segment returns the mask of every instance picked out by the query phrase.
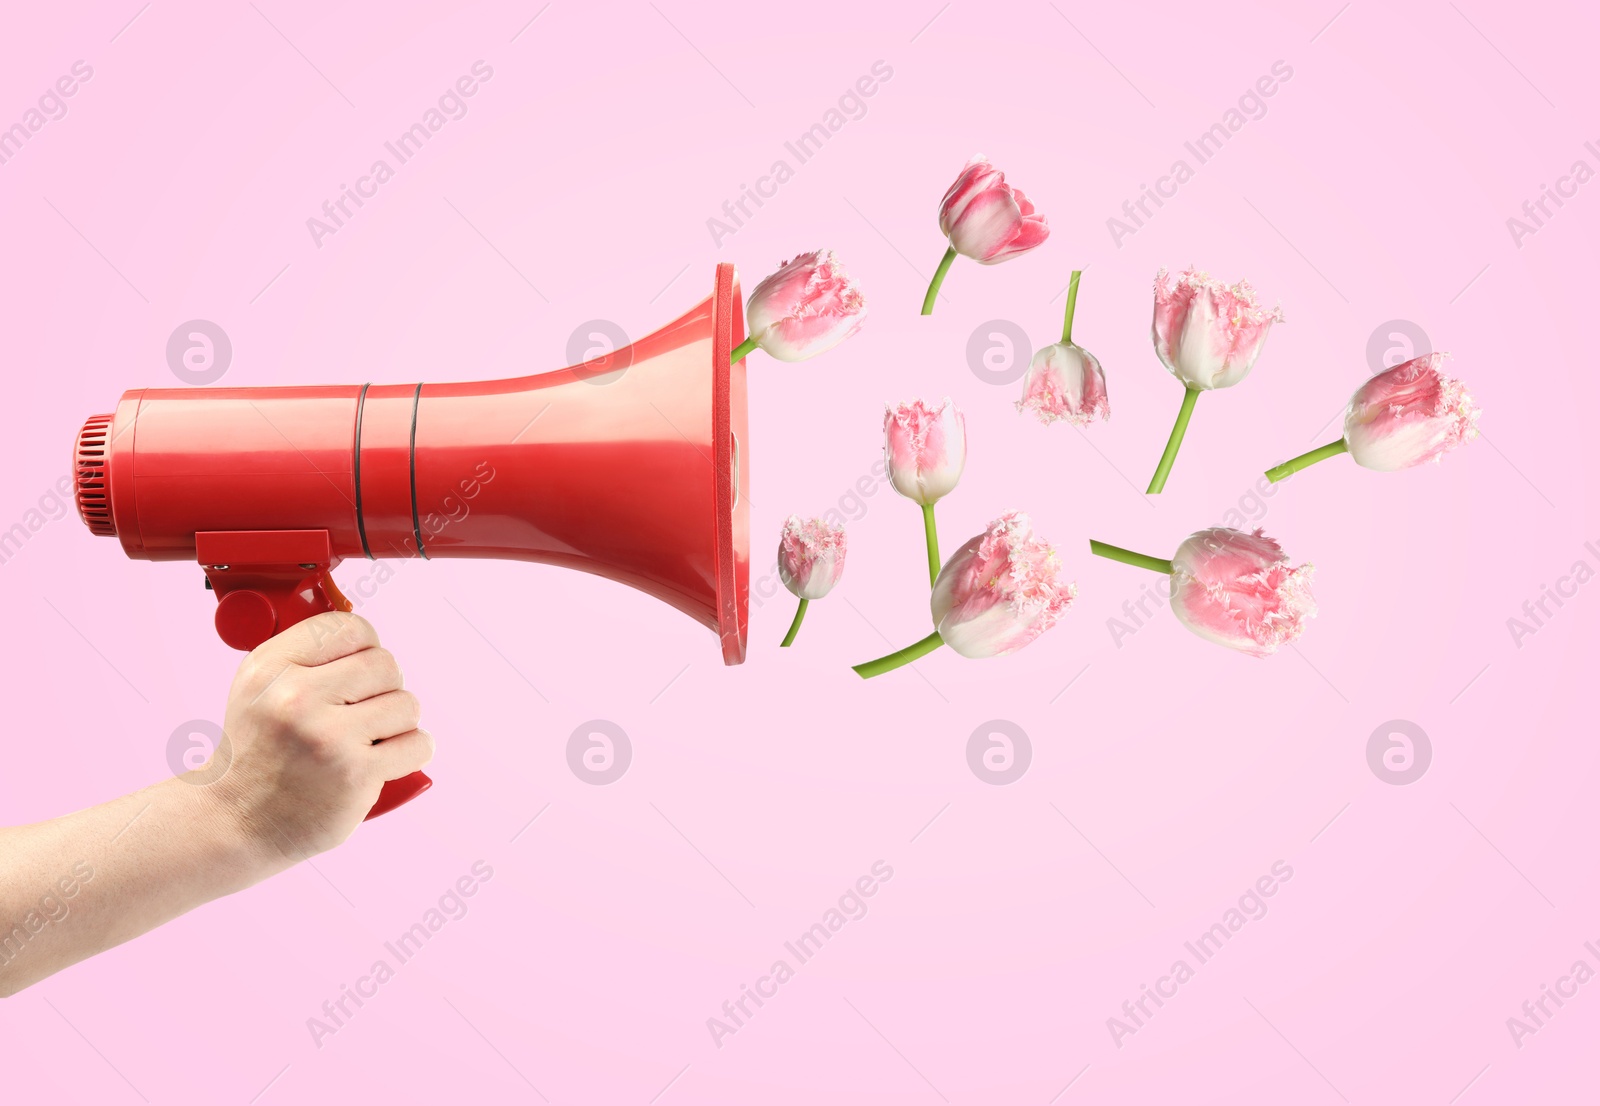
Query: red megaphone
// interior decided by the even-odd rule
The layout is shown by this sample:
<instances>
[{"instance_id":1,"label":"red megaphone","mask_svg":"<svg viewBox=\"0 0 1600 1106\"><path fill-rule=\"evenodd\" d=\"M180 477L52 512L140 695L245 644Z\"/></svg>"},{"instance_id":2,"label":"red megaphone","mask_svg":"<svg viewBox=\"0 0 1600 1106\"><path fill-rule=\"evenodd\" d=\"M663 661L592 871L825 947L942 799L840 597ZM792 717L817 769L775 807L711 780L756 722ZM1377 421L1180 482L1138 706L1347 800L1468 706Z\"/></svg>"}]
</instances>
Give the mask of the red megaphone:
<instances>
[{"instance_id":1,"label":"red megaphone","mask_svg":"<svg viewBox=\"0 0 1600 1106\"><path fill-rule=\"evenodd\" d=\"M329 575L342 558L502 558L562 565L611 578L662 599L716 631L726 664L744 660L748 609L748 425L744 365L728 363L744 334L742 301L732 264L718 264L712 295L659 331L594 361L538 375L471 383L133 390L124 394L114 415L91 416L78 436L74 458L79 513L94 534L118 536L128 557L199 562L218 601L214 622L223 642L245 651L316 612L352 609ZM386 784L368 819L394 809L432 785L420 772Z\"/></svg>"}]
</instances>

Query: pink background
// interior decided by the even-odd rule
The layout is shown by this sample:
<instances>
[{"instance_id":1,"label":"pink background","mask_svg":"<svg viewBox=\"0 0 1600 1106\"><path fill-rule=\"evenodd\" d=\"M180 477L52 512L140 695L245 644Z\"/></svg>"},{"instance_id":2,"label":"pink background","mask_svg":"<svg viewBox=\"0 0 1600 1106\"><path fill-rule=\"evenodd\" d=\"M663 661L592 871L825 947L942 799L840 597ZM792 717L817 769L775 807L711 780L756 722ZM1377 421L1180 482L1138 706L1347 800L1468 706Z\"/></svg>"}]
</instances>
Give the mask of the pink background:
<instances>
[{"instance_id":1,"label":"pink background","mask_svg":"<svg viewBox=\"0 0 1600 1106\"><path fill-rule=\"evenodd\" d=\"M0 1003L1 1097L109 1103L426 1101L675 1102L1522 1102L1590 1099L1600 985L1592 982L1518 1049L1505 1023L1600 939L1591 689L1600 598L1589 583L1517 646L1506 623L1581 560L1600 568L1590 417L1595 401L1590 303L1600 184L1588 183L1519 249L1505 222L1581 158L1593 169L1592 10L1480 3L1195 6L755 4L206 4L33 5L0 18L0 125L10 126L80 58L94 75L0 172L7 401L0 410L0 527L22 520L64 473L73 432L130 386L174 386L165 344L180 322L208 318L232 337L228 385L473 379L563 366L574 326L598 317L640 336L705 295L715 261L737 261L747 285L795 251L830 245L863 284L874 313L857 339L805 366L751 359L754 579L766 576L783 517L837 508L849 517L850 568L789 651L776 648L793 608L786 593L753 605L749 663L724 669L711 635L667 607L601 579L506 563L407 565L362 607L400 657L439 743L434 792L319 859ZM188 718L219 718L236 657L215 639L197 569L132 562L69 515L46 523L0 567L10 694L0 818L44 820L163 777L169 733ZM918 512L873 475L883 401L950 394L969 414L969 469L938 513L949 549L1006 507L1024 507L1064 554L1082 595L1061 626L1015 657L976 663L945 652L867 684L846 667L928 631ZM1163 612L1118 645L1106 622L1154 576L1087 556L1089 536L1162 555L1235 508L1315 566L1321 613L1295 649L1258 662L1196 640ZM1393 318L1418 325L1478 396L1485 437L1429 470L1378 476L1339 458L1252 499L1262 468L1336 435L1330 420L1369 370L1368 338ZM1142 496L1182 394L1149 348L1150 281L1160 265L1248 278L1288 316L1245 385L1203 398L1165 496ZM1114 418L1083 433L1027 422L967 364L968 337L995 318L1052 341L1070 268L1085 268L1076 335L1106 365ZM916 311L938 255L937 198L972 152L988 153L1051 219L1053 237L1036 253L990 270L959 260L931 320ZM305 223L480 58L495 72L455 119L320 248ZM495 872L456 918L319 1049L306 1025L479 859ZM868 906L719 1048L706 1024L880 858L894 870ZM894 75L739 231L716 246L706 224L881 59ZM620 781L596 787L567 767L567 735L592 718L626 730L634 760ZM1394 718L1422 727L1434 758L1419 781L1398 787L1367 765L1368 736ZM994 718L1029 734L1033 762L1013 784L986 783L967 764L969 735ZM1184 950L1279 860L1294 874L1210 964ZM1293 75L1206 165L1184 150L1280 60ZM1106 1021L1183 956L1196 976L1118 1048ZM1105 221L1182 157L1195 175L1119 248Z\"/></svg>"}]
</instances>

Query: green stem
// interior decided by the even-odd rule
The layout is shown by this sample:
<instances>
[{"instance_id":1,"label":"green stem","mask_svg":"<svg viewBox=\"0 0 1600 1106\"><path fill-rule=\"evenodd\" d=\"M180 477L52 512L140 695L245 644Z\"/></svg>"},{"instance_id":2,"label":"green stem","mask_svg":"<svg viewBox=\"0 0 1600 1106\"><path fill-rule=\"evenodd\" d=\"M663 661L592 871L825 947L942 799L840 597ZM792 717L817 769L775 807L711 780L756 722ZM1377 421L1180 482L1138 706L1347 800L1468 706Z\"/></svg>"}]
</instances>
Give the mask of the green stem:
<instances>
[{"instance_id":1,"label":"green stem","mask_svg":"<svg viewBox=\"0 0 1600 1106\"><path fill-rule=\"evenodd\" d=\"M942 646L944 643L937 630L923 639L903 649L868 662L852 666L853 670L864 679L873 677L895 669L911 662Z\"/></svg>"},{"instance_id":2,"label":"green stem","mask_svg":"<svg viewBox=\"0 0 1600 1106\"><path fill-rule=\"evenodd\" d=\"M1200 390L1186 385L1184 398L1175 424L1155 473L1147 490L1147 494L1154 494L1162 492L1183 440Z\"/></svg>"},{"instance_id":3,"label":"green stem","mask_svg":"<svg viewBox=\"0 0 1600 1106\"><path fill-rule=\"evenodd\" d=\"M748 337L734 349L730 357L730 365L736 365L746 356L758 348L758 341L753 337Z\"/></svg>"},{"instance_id":4,"label":"green stem","mask_svg":"<svg viewBox=\"0 0 1600 1106\"><path fill-rule=\"evenodd\" d=\"M1303 469L1321 461L1348 451L1347 442L1342 438L1310 451L1267 470L1265 474L1271 483L1276 483Z\"/></svg>"},{"instance_id":5,"label":"green stem","mask_svg":"<svg viewBox=\"0 0 1600 1106\"><path fill-rule=\"evenodd\" d=\"M1091 554L1130 565L1170 575L1173 570L1172 561L1149 556L1097 541L1090 540Z\"/></svg>"},{"instance_id":6,"label":"green stem","mask_svg":"<svg viewBox=\"0 0 1600 1106\"><path fill-rule=\"evenodd\" d=\"M957 255L956 248L952 245L946 251L931 281L922 306L921 314L925 316L931 314L941 286L949 268Z\"/></svg>"},{"instance_id":7,"label":"green stem","mask_svg":"<svg viewBox=\"0 0 1600 1106\"><path fill-rule=\"evenodd\" d=\"M789 647L797 635L807 611L809 601L804 598L800 598L797 611L785 637L781 643L781 647Z\"/></svg>"},{"instance_id":8,"label":"green stem","mask_svg":"<svg viewBox=\"0 0 1600 1106\"><path fill-rule=\"evenodd\" d=\"M936 581L941 567L934 512L934 504L930 503L922 505L925 529L925 536L930 583L930 587Z\"/></svg>"},{"instance_id":9,"label":"green stem","mask_svg":"<svg viewBox=\"0 0 1600 1106\"><path fill-rule=\"evenodd\" d=\"M1064 318L1062 343L1070 345L1072 341L1072 328L1081 272L1075 269L1071 274Z\"/></svg>"}]
</instances>

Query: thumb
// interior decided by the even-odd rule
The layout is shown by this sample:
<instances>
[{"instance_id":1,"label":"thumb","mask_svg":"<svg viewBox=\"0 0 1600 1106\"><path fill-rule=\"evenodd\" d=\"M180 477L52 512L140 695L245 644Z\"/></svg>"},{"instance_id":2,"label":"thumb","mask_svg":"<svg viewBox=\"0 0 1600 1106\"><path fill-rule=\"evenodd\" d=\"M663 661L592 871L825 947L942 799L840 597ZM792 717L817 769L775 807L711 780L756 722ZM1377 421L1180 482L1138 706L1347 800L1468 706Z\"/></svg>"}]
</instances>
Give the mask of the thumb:
<instances>
[{"instance_id":1,"label":"thumb","mask_svg":"<svg viewBox=\"0 0 1600 1106\"><path fill-rule=\"evenodd\" d=\"M251 654L258 660L279 667L294 665L305 667L319 666L379 645L376 629L362 616L333 610L312 616L281 632L259 646Z\"/></svg>"}]
</instances>

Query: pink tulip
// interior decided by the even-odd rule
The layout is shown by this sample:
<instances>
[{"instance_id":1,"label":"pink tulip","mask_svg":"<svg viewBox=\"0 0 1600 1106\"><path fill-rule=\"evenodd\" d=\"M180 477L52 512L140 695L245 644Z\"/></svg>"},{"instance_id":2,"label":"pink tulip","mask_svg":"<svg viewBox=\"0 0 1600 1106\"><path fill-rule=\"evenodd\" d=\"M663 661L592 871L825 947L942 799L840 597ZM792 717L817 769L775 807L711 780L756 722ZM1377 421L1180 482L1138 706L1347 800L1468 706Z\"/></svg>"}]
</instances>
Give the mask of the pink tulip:
<instances>
[{"instance_id":1,"label":"pink tulip","mask_svg":"<svg viewBox=\"0 0 1600 1106\"><path fill-rule=\"evenodd\" d=\"M821 599L838 583L844 568L847 549L846 533L843 528L816 518L802 521L798 516L791 515L784 526L779 546L778 569L783 584L792 594L803 600Z\"/></svg>"},{"instance_id":2,"label":"pink tulip","mask_svg":"<svg viewBox=\"0 0 1600 1106\"><path fill-rule=\"evenodd\" d=\"M1157 354L1164 366L1188 388L1206 390L1231 387L1246 378L1261 351L1273 323L1282 321L1281 308L1265 309L1258 306L1253 288L1244 280L1230 287L1190 268L1173 280L1162 268L1156 278L1152 336Z\"/></svg>"},{"instance_id":3,"label":"pink tulip","mask_svg":"<svg viewBox=\"0 0 1600 1106\"><path fill-rule=\"evenodd\" d=\"M1044 425L1061 419L1075 426L1084 426L1095 418L1109 419L1109 405L1104 374L1098 359L1077 344L1057 343L1040 349L1034 355L1023 381L1023 397L1016 405L1020 412L1032 411Z\"/></svg>"},{"instance_id":4,"label":"pink tulip","mask_svg":"<svg viewBox=\"0 0 1600 1106\"><path fill-rule=\"evenodd\" d=\"M1309 587L1313 569L1310 565L1291 567L1279 544L1259 530L1250 533L1219 527L1197 532L1186 539L1168 561L1091 540L1091 551L1096 555L1170 575L1171 607L1181 623L1200 637L1255 656L1267 656L1301 636L1305 622L1317 613Z\"/></svg>"},{"instance_id":5,"label":"pink tulip","mask_svg":"<svg viewBox=\"0 0 1600 1106\"><path fill-rule=\"evenodd\" d=\"M1444 454L1477 437L1476 425L1480 412L1463 383L1440 371L1446 353L1428 353L1375 375L1356 391L1347 409L1342 438L1266 471L1272 483L1317 462L1347 451L1358 464L1377 471L1392 471L1440 461Z\"/></svg>"},{"instance_id":6,"label":"pink tulip","mask_svg":"<svg viewBox=\"0 0 1600 1106\"><path fill-rule=\"evenodd\" d=\"M799 255L759 283L750 294L747 307L748 337L731 355L734 363L758 347L779 361L801 361L827 351L858 331L866 314L865 301L857 285L846 274L832 251L826 250Z\"/></svg>"},{"instance_id":7,"label":"pink tulip","mask_svg":"<svg viewBox=\"0 0 1600 1106\"><path fill-rule=\"evenodd\" d=\"M820 519L803 520L792 514L783 528L778 553L778 572L784 586L800 600L797 612L781 646L790 646L798 632L811 600L823 598L838 582L844 569L847 547L845 530Z\"/></svg>"},{"instance_id":8,"label":"pink tulip","mask_svg":"<svg viewBox=\"0 0 1600 1106\"><path fill-rule=\"evenodd\" d=\"M1036 212L1021 190L1007 184L1004 173L994 168L983 155L975 155L966 165L941 202L939 225L956 252L985 264L996 264L1031 250L1044 242L1050 233L1046 218Z\"/></svg>"},{"instance_id":9,"label":"pink tulip","mask_svg":"<svg viewBox=\"0 0 1600 1106\"><path fill-rule=\"evenodd\" d=\"M892 670L945 644L968 659L1001 656L1023 648L1056 624L1077 596L1075 584L1061 580L1061 564L1052 546L1034 535L1028 515L1010 511L991 523L986 531L967 542L946 563L936 579L929 604L936 631L909 647L853 668L864 679Z\"/></svg>"},{"instance_id":10,"label":"pink tulip","mask_svg":"<svg viewBox=\"0 0 1600 1106\"><path fill-rule=\"evenodd\" d=\"M964 416L947 396L937 408L919 400L887 407L884 422L886 464L891 484L899 494L919 504L931 505L954 489L962 474L966 458L966 433Z\"/></svg>"},{"instance_id":11,"label":"pink tulip","mask_svg":"<svg viewBox=\"0 0 1600 1106\"><path fill-rule=\"evenodd\" d=\"M1477 436L1475 424L1480 413L1463 383L1439 371L1446 354L1432 352L1375 375L1354 394L1346 414L1344 440L1353 459L1362 466L1379 471L1392 471L1441 460L1444 454Z\"/></svg>"},{"instance_id":12,"label":"pink tulip","mask_svg":"<svg viewBox=\"0 0 1600 1106\"><path fill-rule=\"evenodd\" d=\"M922 506L930 583L938 574L940 562L933 504L955 488L962 474L966 458L966 431L964 417L947 396L937 409L919 400L886 408L884 425L886 466L891 484L898 493Z\"/></svg>"},{"instance_id":13,"label":"pink tulip","mask_svg":"<svg viewBox=\"0 0 1600 1106\"><path fill-rule=\"evenodd\" d=\"M1018 412L1033 411L1043 424L1063 419L1074 426L1084 426L1094 418L1109 419L1109 407L1104 374L1097 359L1073 341L1072 333L1081 272L1074 270L1069 281L1061 342L1041 348L1033 357L1023 381L1023 397L1017 404Z\"/></svg>"},{"instance_id":14,"label":"pink tulip","mask_svg":"<svg viewBox=\"0 0 1600 1106\"><path fill-rule=\"evenodd\" d=\"M969 161L941 201L939 225L950 243L926 294L922 315L931 314L938 291L952 261L958 253L988 266L1010 259L1041 245L1050 234L1046 218L1036 212L1022 191L1007 184L1003 173L992 167L981 154Z\"/></svg>"},{"instance_id":15,"label":"pink tulip","mask_svg":"<svg viewBox=\"0 0 1600 1106\"><path fill-rule=\"evenodd\" d=\"M1309 565L1293 567L1279 545L1258 529L1251 534L1222 527L1197 532L1185 540L1173 557L1171 607L1181 623L1200 637L1258 657L1269 655L1301 636L1306 622L1318 612L1308 586L1314 569Z\"/></svg>"},{"instance_id":16,"label":"pink tulip","mask_svg":"<svg viewBox=\"0 0 1600 1106\"><path fill-rule=\"evenodd\" d=\"M1282 321L1281 308L1265 309L1257 304L1254 291L1246 280L1230 286L1190 268L1173 280L1164 268L1156 275L1152 337L1159 360L1186 388L1181 410L1147 494L1161 493L1182 442L1199 392L1234 386L1247 376L1261 351L1273 323Z\"/></svg>"},{"instance_id":17,"label":"pink tulip","mask_svg":"<svg viewBox=\"0 0 1600 1106\"><path fill-rule=\"evenodd\" d=\"M1076 597L1076 586L1060 579L1062 566L1053 547L1034 535L1028 514L1010 511L991 523L987 530L958 549L941 570L931 597L932 616L941 639L959 654L971 658L1005 655L1024 647L1054 625Z\"/></svg>"}]
</instances>

